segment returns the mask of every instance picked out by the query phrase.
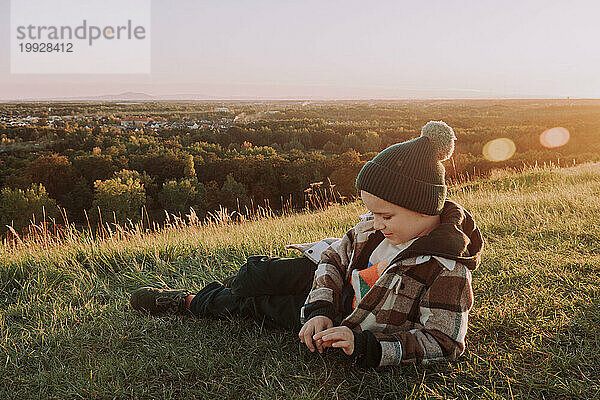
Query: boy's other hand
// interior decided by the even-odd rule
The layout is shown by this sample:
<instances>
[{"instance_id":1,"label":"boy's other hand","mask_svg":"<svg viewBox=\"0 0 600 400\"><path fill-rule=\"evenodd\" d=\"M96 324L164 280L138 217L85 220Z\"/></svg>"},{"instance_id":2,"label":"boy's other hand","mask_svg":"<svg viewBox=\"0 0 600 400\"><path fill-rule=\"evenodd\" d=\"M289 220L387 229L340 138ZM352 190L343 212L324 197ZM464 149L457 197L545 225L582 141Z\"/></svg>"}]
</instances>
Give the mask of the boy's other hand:
<instances>
[{"instance_id":1,"label":"boy's other hand","mask_svg":"<svg viewBox=\"0 0 600 400\"><path fill-rule=\"evenodd\" d=\"M313 337L317 342L321 342L323 347L329 347L340 348L348 355L352 355L354 351L354 334L352 330L345 326L336 326L317 333Z\"/></svg>"},{"instance_id":2,"label":"boy's other hand","mask_svg":"<svg viewBox=\"0 0 600 400\"><path fill-rule=\"evenodd\" d=\"M321 354L323 351L322 341L318 340L314 345L312 339L314 335L330 328L334 325L331 319L325 316L315 316L306 322L302 327L298 335L301 341L301 342L305 343L309 350L313 353L316 347Z\"/></svg>"}]
</instances>

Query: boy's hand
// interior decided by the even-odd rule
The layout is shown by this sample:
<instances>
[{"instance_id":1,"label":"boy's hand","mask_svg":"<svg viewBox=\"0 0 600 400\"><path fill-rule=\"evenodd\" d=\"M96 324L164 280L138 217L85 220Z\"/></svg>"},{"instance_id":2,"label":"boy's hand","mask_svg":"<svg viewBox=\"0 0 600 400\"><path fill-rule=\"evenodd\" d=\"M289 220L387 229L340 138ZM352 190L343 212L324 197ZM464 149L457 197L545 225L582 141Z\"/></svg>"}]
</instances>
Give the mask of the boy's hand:
<instances>
[{"instance_id":1,"label":"boy's hand","mask_svg":"<svg viewBox=\"0 0 600 400\"><path fill-rule=\"evenodd\" d=\"M313 353L316 347L321 354L323 351L322 341L318 340L314 346L312 339L314 335L327 329L332 327L333 323L331 319L325 316L316 316L307 321L302 327L298 335L301 341L301 342L305 343L308 348Z\"/></svg>"},{"instance_id":2,"label":"boy's hand","mask_svg":"<svg viewBox=\"0 0 600 400\"><path fill-rule=\"evenodd\" d=\"M317 333L313 337L317 342L321 341L324 347L329 347L340 348L348 355L352 355L354 351L354 334L352 330L345 326L336 326Z\"/></svg>"}]
</instances>

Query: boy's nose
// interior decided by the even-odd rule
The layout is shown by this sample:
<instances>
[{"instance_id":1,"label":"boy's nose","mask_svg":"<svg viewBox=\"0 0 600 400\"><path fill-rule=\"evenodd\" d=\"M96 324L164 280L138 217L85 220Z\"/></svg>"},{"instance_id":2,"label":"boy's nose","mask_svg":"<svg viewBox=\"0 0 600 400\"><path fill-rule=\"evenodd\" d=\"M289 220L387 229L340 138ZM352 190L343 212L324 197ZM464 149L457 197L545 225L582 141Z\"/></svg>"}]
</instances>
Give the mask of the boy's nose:
<instances>
[{"instance_id":1,"label":"boy's nose","mask_svg":"<svg viewBox=\"0 0 600 400\"><path fill-rule=\"evenodd\" d=\"M374 221L374 226L373 224L374 229L378 230L382 230L384 228L384 224L376 218Z\"/></svg>"}]
</instances>

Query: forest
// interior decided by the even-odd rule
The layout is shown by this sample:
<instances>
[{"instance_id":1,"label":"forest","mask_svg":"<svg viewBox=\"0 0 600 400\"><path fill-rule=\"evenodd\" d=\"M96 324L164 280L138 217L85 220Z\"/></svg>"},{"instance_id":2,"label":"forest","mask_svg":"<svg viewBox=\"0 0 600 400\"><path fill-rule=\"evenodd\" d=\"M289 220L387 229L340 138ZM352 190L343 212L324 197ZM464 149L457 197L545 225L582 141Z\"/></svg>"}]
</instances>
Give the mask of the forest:
<instances>
[{"instance_id":1,"label":"forest","mask_svg":"<svg viewBox=\"0 0 600 400\"><path fill-rule=\"evenodd\" d=\"M515 168L546 163L569 165L600 160L600 140L598 132L600 100L441 100L320 102L316 101L223 102L130 102L0 103L0 232L20 231L31 223L43 219L95 226L104 221L120 224L145 220L161 223L170 216L202 218L222 207L242 215L260 206L275 210L311 207L324 202L341 201L355 197L354 179L363 164L389 145L417 137L422 126L429 120L442 120L452 126L457 136L455 155L445 163L448 180L466 180L485 175L498 168ZM496 157L487 147L499 139L509 143L507 156ZM548 130L559 127L562 136L558 142L545 143L544 136Z\"/></svg>"}]
</instances>

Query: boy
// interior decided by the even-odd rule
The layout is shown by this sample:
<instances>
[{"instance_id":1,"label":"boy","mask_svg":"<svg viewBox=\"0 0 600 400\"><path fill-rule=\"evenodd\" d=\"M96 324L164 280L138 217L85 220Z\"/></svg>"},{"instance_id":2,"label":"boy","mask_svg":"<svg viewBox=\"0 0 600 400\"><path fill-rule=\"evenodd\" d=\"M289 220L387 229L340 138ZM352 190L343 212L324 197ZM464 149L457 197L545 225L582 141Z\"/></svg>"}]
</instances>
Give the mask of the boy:
<instances>
[{"instance_id":1,"label":"boy","mask_svg":"<svg viewBox=\"0 0 600 400\"><path fill-rule=\"evenodd\" d=\"M231 315L250 317L267 324L293 330L311 351L332 347L341 349L362 367L374 367L413 362L417 363L444 358L454 359L464 352L469 310L473 302L470 271L478 266L484 241L471 216L459 204L446 200L445 171L441 163L452 155L456 138L452 129L443 122L431 121L423 127L420 138L390 146L366 164L358 174L356 185L369 212L343 238L293 246L304 251L305 257L290 259L250 257L227 286L214 281L195 295L182 291L142 288L132 294L131 303L133 308L156 314L191 311L196 316L225 317Z\"/></svg>"}]
</instances>

